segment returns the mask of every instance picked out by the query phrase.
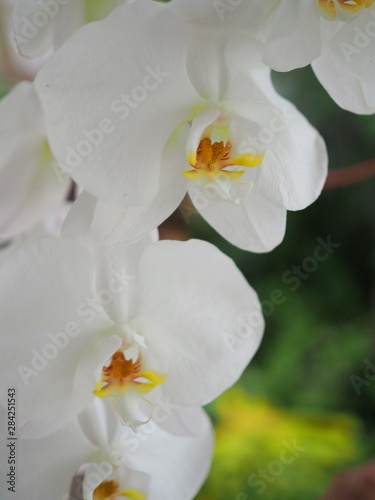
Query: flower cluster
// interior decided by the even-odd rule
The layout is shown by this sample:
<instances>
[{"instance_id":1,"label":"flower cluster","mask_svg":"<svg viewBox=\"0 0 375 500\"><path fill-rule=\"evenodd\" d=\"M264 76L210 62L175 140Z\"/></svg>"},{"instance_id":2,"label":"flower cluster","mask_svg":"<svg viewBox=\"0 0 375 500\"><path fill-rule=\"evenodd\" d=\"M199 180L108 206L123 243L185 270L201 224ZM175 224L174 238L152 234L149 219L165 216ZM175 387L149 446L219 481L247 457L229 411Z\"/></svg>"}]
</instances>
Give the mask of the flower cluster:
<instances>
[{"instance_id":1,"label":"flower cluster","mask_svg":"<svg viewBox=\"0 0 375 500\"><path fill-rule=\"evenodd\" d=\"M255 354L263 337L264 322L258 297L230 258L205 241L159 241L157 227L177 209L185 196L213 228L236 247L253 252L269 252L284 239L287 211L304 209L317 199L326 180L328 160L324 140L298 109L274 90L270 70L288 71L311 63L318 78L339 106L361 114L375 112L374 56L375 8L373 0L172 0L164 4L153 0L124 1L106 5L108 17L89 23L84 0L0 0L7 39L3 41L6 71L18 82L0 102L0 248L1 374L4 385L17 388L19 465L28 471L18 477L17 489L20 499L111 500L122 498L141 500L190 500L199 490L209 470L213 446L212 426L202 408L236 382ZM0 484L0 494L3 499L16 486Z\"/></svg>"}]
</instances>

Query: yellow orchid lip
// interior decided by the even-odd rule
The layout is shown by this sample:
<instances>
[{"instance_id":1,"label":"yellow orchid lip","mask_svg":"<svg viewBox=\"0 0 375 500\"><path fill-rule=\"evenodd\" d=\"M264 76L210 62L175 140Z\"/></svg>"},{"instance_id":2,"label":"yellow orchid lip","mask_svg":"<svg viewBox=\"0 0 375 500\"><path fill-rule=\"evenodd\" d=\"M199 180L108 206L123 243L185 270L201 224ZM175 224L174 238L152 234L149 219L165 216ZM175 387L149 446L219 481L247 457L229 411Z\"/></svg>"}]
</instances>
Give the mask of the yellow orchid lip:
<instances>
[{"instance_id":1,"label":"yellow orchid lip","mask_svg":"<svg viewBox=\"0 0 375 500\"><path fill-rule=\"evenodd\" d=\"M233 157L231 156L232 150L232 144L228 140L225 145L223 141L211 143L211 138L205 137L200 142L196 152L192 151L188 154L188 162L194 170L186 171L182 172L189 180L196 181L202 178L213 178L219 175L233 180L237 180L244 174L244 170L233 171L224 169L229 167L238 166L243 166L248 168L252 168L258 166L263 161L264 153L257 155L246 153Z\"/></svg>"},{"instance_id":2,"label":"yellow orchid lip","mask_svg":"<svg viewBox=\"0 0 375 500\"><path fill-rule=\"evenodd\" d=\"M369 8L374 4L375 0L318 0L320 9L323 15L328 19L336 19L338 14L337 9L337 4L338 4L343 13L355 14L362 8Z\"/></svg>"},{"instance_id":3,"label":"yellow orchid lip","mask_svg":"<svg viewBox=\"0 0 375 500\"><path fill-rule=\"evenodd\" d=\"M130 388L134 388L139 392L146 394L165 381L167 374L158 374L152 370L143 370L142 365L142 358L140 355L135 362L132 359L126 360L123 350L119 349L114 354L109 365L103 367L102 372L101 380L95 384L94 395L103 398L117 395L125 392Z\"/></svg>"},{"instance_id":4,"label":"yellow orchid lip","mask_svg":"<svg viewBox=\"0 0 375 500\"><path fill-rule=\"evenodd\" d=\"M108 481L104 481L97 487L93 493L93 500L114 500L120 496L133 499L134 500L146 500L147 495L134 489L120 490L119 483L113 479Z\"/></svg>"}]
</instances>

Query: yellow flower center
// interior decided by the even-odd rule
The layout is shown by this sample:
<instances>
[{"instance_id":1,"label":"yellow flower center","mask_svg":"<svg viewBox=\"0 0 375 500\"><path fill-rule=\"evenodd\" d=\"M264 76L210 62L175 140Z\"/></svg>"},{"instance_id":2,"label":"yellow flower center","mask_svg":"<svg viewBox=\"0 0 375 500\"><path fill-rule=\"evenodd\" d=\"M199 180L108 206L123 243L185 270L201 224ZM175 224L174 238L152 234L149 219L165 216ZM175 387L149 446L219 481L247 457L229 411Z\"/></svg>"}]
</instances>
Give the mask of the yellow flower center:
<instances>
[{"instance_id":1,"label":"yellow flower center","mask_svg":"<svg viewBox=\"0 0 375 500\"><path fill-rule=\"evenodd\" d=\"M142 365L142 359L140 355L135 362L131 359L127 360L123 351L120 349L114 353L108 366L103 366L101 380L96 385L96 389L92 392L97 396L102 398L115 395L121 392L125 392L128 388L132 387L143 393L147 393L165 381L166 374L158 374L151 370L143 370Z\"/></svg>"},{"instance_id":2,"label":"yellow flower center","mask_svg":"<svg viewBox=\"0 0 375 500\"><path fill-rule=\"evenodd\" d=\"M93 493L93 500L114 500L118 497L121 496L129 498L136 500L145 500L148 496L136 490L126 490L120 491L119 483L114 480L104 481L97 487Z\"/></svg>"},{"instance_id":3,"label":"yellow flower center","mask_svg":"<svg viewBox=\"0 0 375 500\"><path fill-rule=\"evenodd\" d=\"M119 485L116 481L112 480L110 481L105 481L100 484L95 490L93 494L93 500L114 500L116 496L120 495Z\"/></svg>"},{"instance_id":4,"label":"yellow flower center","mask_svg":"<svg viewBox=\"0 0 375 500\"><path fill-rule=\"evenodd\" d=\"M263 154L259 155L247 154L247 153L234 157L232 155L232 144L228 140L225 145L223 141L212 143L210 138L204 137L200 142L196 152L191 152L188 156L189 163L194 170L187 171L183 171L184 175L189 179L194 181L204 177L212 178L219 174L230 179L238 179L244 174L244 170L238 170L236 171L224 170L228 167L237 166L254 167L260 164L263 159Z\"/></svg>"},{"instance_id":5,"label":"yellow flower center","mask_svg":"<svg viewBox=\"0 0 375 500\"><path fill-rule=\"evenodd\" d=\"M354 14L358 12L361 8L369 8L374 4L375 0L318 0L320 9L323 16L329 19L336 19L338 15L337 6L339 6L340 10L344 13L349 13Z\"/></svg>"}]
</instances>

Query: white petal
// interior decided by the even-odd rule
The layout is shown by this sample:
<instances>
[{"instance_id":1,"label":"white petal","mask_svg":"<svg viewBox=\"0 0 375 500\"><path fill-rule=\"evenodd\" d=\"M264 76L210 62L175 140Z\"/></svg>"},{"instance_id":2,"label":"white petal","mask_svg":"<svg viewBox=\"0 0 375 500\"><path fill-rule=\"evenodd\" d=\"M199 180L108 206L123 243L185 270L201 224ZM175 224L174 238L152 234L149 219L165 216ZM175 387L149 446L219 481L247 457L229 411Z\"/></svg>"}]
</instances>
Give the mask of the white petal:
<instances>
[{"instance_id":1,"label":"white petal","mask_svg":"<svg viewBox=\"0 0 375 500\"><path fill-rule=\"evenodd\" d=\"M63 226L62 236L80 243L89 249L95 257L97 270L96 279L96 284L101 304L111 319L115 322L127 321L131 313L132 301L139 258L144 248L158 240L158 230L152 231L133 243L128 245L123 243L113 244L107 244L95 239L92 233L92 221L97 205L97 199L84 191L76 200Z\"/></svg>"},{"instance_id":2,"label":"white petal","mask_svg":"<svg viewBox=\"0 0 375 500\"><path fill-rule=\"evenodd\" d=\"M189 128L186 124L168 142L164 151L160 176L159 192L150 203L129 207L125 207L104 202L98 202L95 208L95 212L92 224L92 229L94 236L106 243L128 243L133 242L161 224L178 207L186 193L187 187L187 179L182 173L186 164L185 148Z\"/></svg>"},{"instance_id":3,"label":"white petal","mask_svg":"<svg viewBox=\"0 0 375 500\"><path fill-rule=\"evenodd\" d=\"M94 244L91 230L91 226L93 217L97 202L95 197L84 191L77 198L73 204L69 213L63 225L61 233L62 237L70 239L75 241L81 245L87 247L92 253L94 250Z\"/></svg>"},{"instance_id":4,"label":"white petal","mask_svg":"<svg viewBox=\"0 0 375 500\"><path fill-rule=\"evenodd\" d=\"M246 120L248 120L248 136L242 143L243 150L249 147L257 154L265 150L265 155L262 163L254 169L256 173L255 185L257 190L272 203L288 210L300 210L314 202L320 194L326 179L328 167L328 157L324 141L318 132L296 108L293 104L279 96L273 88L268 73L257 71L258 100L252 102L246 95L246 90L242 88L241 82L237 85L233 83L231 90L232 95L238 88L238 94L245 100L233 100L230 104L231 108L235 110L242 123L242 128L246 128ZM254 122L261 127L254 131ZM260 84L264 92L263 98L260 93Z\"/></svg>"},{"instance_id":5,"label":"white petal","mask_svg":"<svg viewBox=\"0 0 375 500\"><path fill-rule=\"evenodd\" d=\"M277 129L273 132L271 127L271 134L267 134L267 138L271 136L271 142L267 145L264 159L261 166L257 170L257 190L272 203L288 210L300 210L305 208L315 201L322 191L328 173L328 158L325 143L318 132L294 106L284 101L285 104L274 111L274 124L277 123Z\"/></svg>"},{"instance_id":6,"label":"white petal","mask_svg":"<svg viewBox=\"0 0 375 500\"><path fill-rule=\"evenodd\" d=\"M133 468L149 472L152 478L150 495L147 500L189 500L195 497L203 483L208 473L210 467L213 448L213 435L211 423L208 418L201 409L195 409L195 415L190 415L196 427L200 429L199 434L194 437L176 437L164 432L157 428L147 439L140 440L137 452L128 454L128 460Z\"/></svg>"},{"instance_id":7,"label":"white petal","mask_svg":"<svg viewBox=\"0 0 375 500\"><path fill-rule=\"evenodd\" d=\"M175 403L187 406L202 405L212 400L237 380L257 350L263 331L263 320L257 296L231 260L208 243L196 240L186 242L161 241L147 248L142 257L139 270L140 285L137 316L134 320L148 347L162 356L168 364L168 376L163 385L163 392ZM239 338L243 321L247 327L247 334ZM248 325L253 313L258 323Z\"/></svg>"},{"instance_id":8,"label":"white petal","mask_svg":"<svg viewBox=\"0 0 375 500\"><path fill-rule=\"evenodd\" d=\"M111 408L120 420L123 425L128 426L135 432L140 426L147 424L151 418L153 409L151 404L141 398L141 396L135 389L131 388L126 391L126 394L120 396L112 401Z\"/></svg>"},{"instance_id":9,"label":"white petal","mask_svg":"<svg viewBox=\"0 0 375 500\"><path fill-rule=\"evenodd\" d=\"M151 499L190 500L198 490L208 472L213 447L212 430L208 418L197 408L191 418L199 432L195 438L176 438L156 427L147 435L140 439L127 428L120 426L118 435L114 441L107 442L104 446L97 448L87 439L76 419L60 430L46 437L36 440L17 439L17 498L33 500L67 498L69 493L74 498L82 498L82 486L86 486L87 498L91 498L92 490L100 481L113 479L120 484L121 489L133 489L147 493L151 485ZM6 484L4 480L0 485L1 498L12 500L14 494L8 492ZM3 453L0 460L2 471L9 470L9 465L5 463L7 454ZM98 406L88 408L87 412L98 412ZM81 476L82 483L76 481L73 486L72 478ZM4 411L0 411L1 423L5 425ZM91 414L92 420L100 415Z\"/></svg>"},{"instance_id":10,"label":"white petal","mask_svg":"<svg viewBox=\"0 0 375 500\"><path fill-rule=\"evenodd\" d=\"M186 407L175 404L171 402L169 397L165 397L163 390L163 385L160 385L147 395L147 399L153 404L153 412L151 421L138 430L143 435L151 433L156 424L166 432L180 437L187 436L198 436L202 431L197 422L197 407Z\"/></svg>"},{"instance_id":11,"label":"white petal","mask_svg":"<svg viewBox=\"0 0 375 500\"><path fill-rule=\"evenodd\" d=\"M375 57L374 53L375 21L375 5L370 8L363 8L359 16L354 16L353 22L337 23L342 27L336 31L334 27L331 27L331 36L329 36L330 48L342 65L355 77L364 82L374 82L375 74ZM330 27L326 27L325 33L326 35Z\"/></svg>"},{"instance_id":12,"label":"white petal","mask_svg":"<svg viewBox=\"0 0 375 500\"><path fill-rule=\"evenodd\" d=\"M203 24L219 25L223 26L228 25L235 31L240 27L244 28L248 31L258 29L268 11L270 10L275 0L259 0L230 2L220 1L215 2L198 0L190 0L187 2L184 0L174 0L167 5L176 15L187 21Z\"/></svg>"},{"instance_id":13,"label":"white petal","mask_svg":"<svg viewBox=\"0 0 375 500\"><path fill-rule=\"evenodd\" d=\"M94 446L105 448L115 439L117 430L118 432L119 422L113 413L103 401L98 398L94 398L93 400L77 417L83 433L84 433Z\"/></svg>"},{"instance_id":14,"label":"white petal","mask_svg":"<svg viewBox=\"0 0 375 500\"><path fill-rule=\"evenodd\" d=\"M95 451L95 447L90 443L82 432L76 419L66 427L46 437L36 440L17 439L16 452L18 457L17 466L17 473L16 494L9 492L5 481L1 481L0 490L1 499L8 500L15 498L33 500L67 498L72 478L79 467ZM9 470L9 464L1 467L1 471ZM6 458L4 452L1 457Z\"/></svg>"},{"instance_id":15,"label":"white petal","mask_svg":"<svg viewBox=\"0 0 375 500\"><path fill-rule=\"evenodd\" d=\"M62 227L67 216L73 204L69 201L64 201L54 209L46 213L40 223L35 226L29 235L33 238L52 237L58 238L61 235Z\"/></svg>"},{"instance_id":16,"label":"white petal","mask_svg":"<svg viewBox=\"0 0 375 500\"><path fill-rule=\"evenodd\" d=\"M72 395L73 379L80 357L96 335L112 324L103 311L95 311L86 301L95 297L95 269L93 260L87 251L67 241L51 239L27 243L9 257L6 265L0 267L2 335L1 365L3 369L3 381L5 385L17 385L19 394L19 425L24 435L33 436L43 435L62 425L65 420L82 408L68 406Z\"/></svg>"},{"instance_id":17,"label":"white petal","mask_svg":"<svg viewBox=\"0 0 375 500\"><path fill-rule=\"evenodd\" d=\"M44 57L33 59L27 59L19 54L16 38L14 31L13 14L15 0L1 0L0 5L0 30L7 35L2 37L0 43L2 52L2 56L0 59L0 68L2 75L11 81L33 80L37 72L45 61L46 57Z\"/></svg>"},{"instance_id":18,"label":"white petal","mask_svg":"<svg viewBox=\"0 0 375 500\"><path fill-rule=\"evenodd\" d=\"M297 0L280 0L278 5L269 16L268 20L261 28L258 36L260 40L264 42L265 46L263 57L265 64L277 71L289 71L293 69L306 66L312 61L320 55L320 18L318 6L318 2L308 2Z\"/></svg>"},{"instance_id":19,"label":"white petal","mask_svg":"<svg viewBox=\"0 0 375 500\"><path fill-rule=\"evenodd\" d=\"M97 197L110 202L138 205L150 202L158 193L162 154L168 138L179 124L188 119L199 98L188 80L185 67L186 53L186 29L165 7L155 2L140 0L118 8L104 21L85 26L69 39L55 56L48 61L36 79L36 85L45 110L48 132L53 151L59 161L79 184Z\"/></svg>"},{"instance_id":20,"label":"white petal","mask_svg":"<svg viewBox=\"0 0 375 500\"><path fill-rule=\"evenodd\" d=\"M59 2L50 1L48 2L41 2L37 0L16 0L13 15L13 19L18 49L22 55L33 58L52 53L53 49L58 48L83 22L83 13L84 5L83 0L75 0L64 5Z\"/></svg>"},{"instance_id":21,"label":"white petal","mask_svg":"<svg viewBox=\"0 0 375 500\"><path fill-rule=\"evenodd\" d=\"M363 114L371 114L375 112L375 81L363 81L354 74L346 64L343 64L338 55L337 51L333 51L331 46L330 41L335 32L332 32L332 23L327 21L322 21L323 39L322 54L317 60L312 63L312 67L318 79L335 102L342 108L354 113ZM356 58L356 53L353 53L352 58Z\"/></svg>"},{"instance_id":22,"label":"white petal","mask_svg":"<svg viewBox=\"0 0 375 500\"><path fill-rule=\"evenodd\" d=\"M218 196L208 195L204 190L193 184L189 187L189 194L192 201L198 211L209 224L222 236L231 243L239 248L254 252L269 252L282 242L285 234L286 222L286 210L273 204L256 191L256 187L251 182L248 187L249 193L237 203L231 201L227 201Z\"/></svg>"},{"instance_id":23,"label":"white petal","mask_svg":"<svg viewBox=\"0 0 375 500\"><path fill-rule=\"evenodd\" d=\"M19 232L29 229L40 220L46 211L56 206L65 198L69 185L69 179L59 180L52 166L53 160L48 150L41 112L40 104L31 84L24 81L15 87L7 96L0 101L0 238L10 237Z\"/></svg>"}]
</instances>

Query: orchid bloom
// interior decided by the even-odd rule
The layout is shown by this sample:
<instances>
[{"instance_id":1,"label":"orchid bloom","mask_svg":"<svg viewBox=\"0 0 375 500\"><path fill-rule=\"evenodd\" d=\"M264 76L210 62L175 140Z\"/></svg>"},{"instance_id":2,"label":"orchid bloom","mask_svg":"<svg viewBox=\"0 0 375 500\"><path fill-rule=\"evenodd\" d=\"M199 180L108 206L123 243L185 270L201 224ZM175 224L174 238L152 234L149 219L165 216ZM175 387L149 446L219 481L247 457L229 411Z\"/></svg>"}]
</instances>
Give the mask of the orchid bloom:
<instances>
[{"instance_id":1,"label":"orchid bloom","mask_svg":"<svg viewBox=\"0 0 375 500\"><path fill-rule=\"evenodd\" d=\"M83 188L100 199L96 207L93 222L97 237L107 242L132 241L159 224L177 208L187 191L198 211L221 235L240 248L259 252L270 250L282 241L285 231L286 211L305 208L319 196L326 177L327 157L324 143L318 133L293 106L279 96L272 87L269 70L261 61L260 44L243 33L226 37L214 26L188 25L173 14L166 6L147 0L119 6L106 20L79 29L46 64L36 79L36 88L44 108L51 147L59 162Z\"/></svg>"},{"instance_id":2,"label":"orchid bloom","mask_svg":"<svg viewBox=\"0 0 375 500\"><path fill-rule=\"evenodd\" d=\"M336 3L320 1L320 8L326 7L323 11L329 19L321 19L322 45L322 55L312 63L312 67L320 82L338 105L344 109L359 114L375 114L375 2L371 0L356 0L352 2L340 0Z\"/></svg>"},{"instance_id":3,"label":"orchid bloom","mask_svg":"<svg viewBox=\"0 0 375 500\"><path fill-rule=\"evenodd\" d=\"M7 241L17 234L30 229L49 211L57 207L65 198L69 190L70 182L67 176L58 176L53 166L54 160L51 153L46 135L43 115L38 98L30 82L20 82L0 102L0 240Z\"/></svg>"},{"instance_id":4,"label":"orchid bloom","mask_svg":"<svg viewBox=\"0 0 375 500\"><path fill-rule=\"evenodd\" d=\"M262 336L264 323L258 298L231 260L210 244L195 239L188 242L164 241L151 243L152 235L131 246L97 246L95 252L67 237L78 229L69 223L68 215L62 238L28 242L8 257L6 266L0 266L3 356L1 360L5 379L17 383L19 394L19 426L23 435L33 437L51 432L80 411L94 398L104 399L124 423L136 428L149 420L158 406L166 402L187 407L204 405L214 399L237 380L257 350Z\"/></svg>"},{"instance_id":5,"label":"orchid bloom","mask_svg":"<svg viewBox=\"0 0 375 500\"><path fill-rule=\"evenodd\" d=\"M216 24L223 29L244 30L259 39L263 44L262 53L265 64L278 71L286 71L305 66L311 63L316 75L331 97L343 108L359 114L371 114L375 112L375 66L374 61L375 13L374 0L255 0L239 2L236 6L226 2L213 2L209 0L192 0L187 3L183 0L174 0L169 4L172 11L188 22L208 25Z\"/></svg>"},{"instance_id":6,"label":"orchid bloom","mask_svg":"<svg viewBox=\"0 0 375 500\"><path fill-rule=\"evenodd\" d=\"M148 424L147 434L139 436L121 424L101 401L96 400L66 426L44 438L28 440L20 439L17 444L19 458L17 472L17 490L19 497L31 500L49 499L70 500L111 500L123 498L130 500L191 500L199 490L209 470L213 445L213 435L210 420L199 407L189 414L196 434L183 437L177 437L156 425ZM0 486L0 498L8 498L4 480ZM5 453L1 459L5 461ZM5 462L1 470L5 470Z\"/></svg>"},{"instance_id":7,"label":"orchid bloom","mask_svg":"<svg viewBox=\"0 0 375 500\"><path fill-rule=\"evenodd\" d=\"M264 60L272 68L281 71L286 71L311 63L317 77L336 103L343 108L359 114L371 114L375 112L375 64L374 60L375 8L373 0L314 0L310 2L301 2L297 0L278 0L268 18L261 28L258 35L265 45Z\"/></svg>"}]
</instances>

